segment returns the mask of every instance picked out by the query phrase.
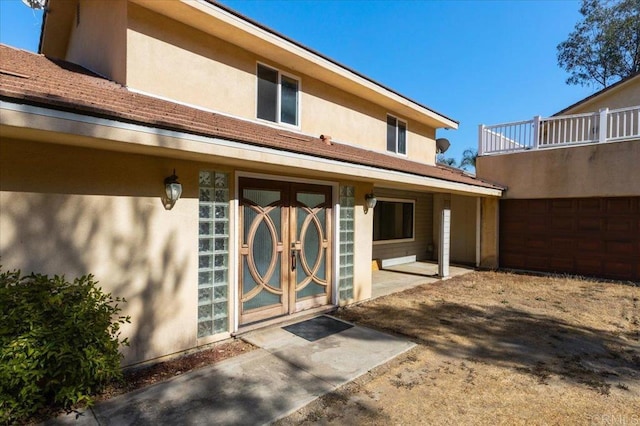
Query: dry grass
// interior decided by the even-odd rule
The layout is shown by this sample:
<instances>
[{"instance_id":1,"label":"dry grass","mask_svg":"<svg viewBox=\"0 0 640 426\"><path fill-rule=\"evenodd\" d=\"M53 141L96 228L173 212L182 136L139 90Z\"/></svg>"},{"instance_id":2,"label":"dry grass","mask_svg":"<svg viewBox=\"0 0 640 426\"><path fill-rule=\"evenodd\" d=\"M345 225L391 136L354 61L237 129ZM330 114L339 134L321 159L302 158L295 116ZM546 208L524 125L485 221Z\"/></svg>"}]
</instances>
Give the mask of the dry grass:
<instances>
[{"instance_id":1,"label":"dry grass","mask_svg":"<svg viewBox=\"0 0 640 426\"><path fill-rule=\"evenodd\" d=\"M338 316L349 321L406 336L418 344L415 349L311 404L279 423L284 424L569 424L640 424L640 288L630 285L560 277L543 277L487 272L477 272L435 284L423 286L339 311Z\"/></svg>"}]
</instances>

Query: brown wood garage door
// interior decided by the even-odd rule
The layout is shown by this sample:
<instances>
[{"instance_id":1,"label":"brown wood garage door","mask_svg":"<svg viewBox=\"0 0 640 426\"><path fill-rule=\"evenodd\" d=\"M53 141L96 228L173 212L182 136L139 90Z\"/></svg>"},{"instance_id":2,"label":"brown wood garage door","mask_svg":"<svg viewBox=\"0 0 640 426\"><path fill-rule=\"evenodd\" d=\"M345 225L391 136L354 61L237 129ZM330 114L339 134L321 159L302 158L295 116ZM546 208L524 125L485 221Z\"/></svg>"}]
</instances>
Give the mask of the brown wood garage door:
<instances>
[{"instance_id":1,"label":"brown wood garage door","mask_svg":"<svg viewBox=\"0 0 640 426\"><path fill-rule=\"evenodd\" d=\"M533 200L500 200L500 267L508 268L574 274L624 280L640 281L640 197L547 199Z\"/></svg>"}]
</instances>

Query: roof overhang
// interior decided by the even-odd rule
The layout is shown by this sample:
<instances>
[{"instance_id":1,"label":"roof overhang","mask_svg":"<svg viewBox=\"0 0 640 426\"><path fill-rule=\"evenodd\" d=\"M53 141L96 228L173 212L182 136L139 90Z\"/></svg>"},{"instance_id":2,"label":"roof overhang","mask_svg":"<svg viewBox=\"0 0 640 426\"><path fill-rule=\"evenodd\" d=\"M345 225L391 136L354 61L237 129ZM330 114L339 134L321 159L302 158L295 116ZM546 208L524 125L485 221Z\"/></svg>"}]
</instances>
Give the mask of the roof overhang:
<instances>
[{"instance_id":1,"label":"roof overhang","mask_svg":"<svg viewBox=\"0 0 640 426\"><path fill-rule=\"evenodd\" d=\"M0 127L3 137L29 140L46 143L51 143L147 155L166 156L192 161L221 163L236 167L248 167L269 166L269 170L300 173L309 177L338 179L373 182L378 186L391 186L423 191L456 193L461 195L487 197L501 197L502 190L418 175L324 158L265 147L248 145L240 142L214 137L209 137L182 132L157 128L41 107L4 101L0 101Z\"/></svg>"}]
</instances>

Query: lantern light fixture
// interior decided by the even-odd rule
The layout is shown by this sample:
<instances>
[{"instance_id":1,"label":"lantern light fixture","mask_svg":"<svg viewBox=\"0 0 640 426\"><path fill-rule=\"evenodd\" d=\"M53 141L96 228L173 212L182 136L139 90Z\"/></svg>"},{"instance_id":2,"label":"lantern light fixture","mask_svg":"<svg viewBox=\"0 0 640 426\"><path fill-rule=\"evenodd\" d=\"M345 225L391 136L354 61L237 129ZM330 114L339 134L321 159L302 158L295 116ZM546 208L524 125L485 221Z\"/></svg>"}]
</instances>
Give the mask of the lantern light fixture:
<instances>
[{"instance_id":1,"label":"lantern light fixture","mask_svg":"<svg viewBox=\"0 0 640 426\"><path fill-rule=\"evenodd\" d=\"M365 195L365 214L367 213L369 209L374 209L377 203L377 199L373 193L370 193Z\"/></svg>"},{"instance_id":2,"label":"lantern light fixture","mask_svg":"<svg viewBox=\"0 0 640 426\"><path fill-rule=\"evenodd\" d=\"M178 177L175 173L175 168L172 175L164 179L165 190L165 194L162 198L163 204L166 210L171 210L180 197L182 193L182 184L178 182Z\"/></svg>"}]
</instances>

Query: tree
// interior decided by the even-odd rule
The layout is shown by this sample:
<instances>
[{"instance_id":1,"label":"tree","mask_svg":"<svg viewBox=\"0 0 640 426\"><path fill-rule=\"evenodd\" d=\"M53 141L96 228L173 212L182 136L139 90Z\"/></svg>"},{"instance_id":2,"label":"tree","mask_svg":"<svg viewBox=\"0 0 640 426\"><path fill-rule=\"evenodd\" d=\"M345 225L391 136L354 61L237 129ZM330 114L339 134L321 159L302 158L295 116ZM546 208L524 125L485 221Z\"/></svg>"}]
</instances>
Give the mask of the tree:
<instances>
[{"instance_id":1,"label":"tree","mask_svg":"<svg viewBox=\"0 0 640 426\"><path fill-rule=\"evenodd\" d=\"M452 167L456 167L457 163L455 159L450 157L451 158L447 158L442 154L438 154L437 156L436 163Z\"/></svg>"},{"instance_id":2,"label":"tree","mask_svg":"<svg viewBox=\"0 0 640 426\"><path fill-rule=\"evenodd\" d=\"M478 154L477 150L469 148L463 151L462 158L459 164L460 169L468 170L469 167L475 169L476 165L476 161Z\"/></svg>"},{"instance_id":3,"label":"tree","mask_svg":"<svg viewBox=\"0 0 640 426\"><path fill-rule=\"evenodd\" d=\"M557 46L557 53L558 65L570 73L570 77L566 80L567 84L598 84L604 88L619 80L640 72L640 0L582 0L580 12L583 17L575 26L574 31L570 33L568 39Z\"/></svg>"}]
</instances>

